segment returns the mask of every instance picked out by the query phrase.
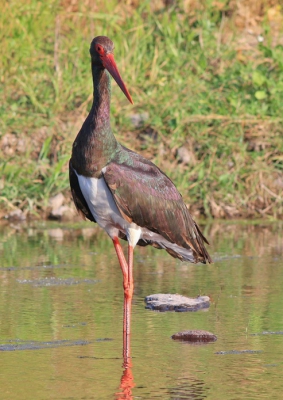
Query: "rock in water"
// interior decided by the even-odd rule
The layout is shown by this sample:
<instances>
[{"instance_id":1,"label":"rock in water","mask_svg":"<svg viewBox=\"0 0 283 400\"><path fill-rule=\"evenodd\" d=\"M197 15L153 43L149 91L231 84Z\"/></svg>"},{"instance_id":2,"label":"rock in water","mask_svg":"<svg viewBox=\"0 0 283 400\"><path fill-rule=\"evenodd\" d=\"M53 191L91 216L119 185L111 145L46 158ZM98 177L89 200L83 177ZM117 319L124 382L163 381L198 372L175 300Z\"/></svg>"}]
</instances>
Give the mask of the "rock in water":
<instances>
[{"instance_id":1,"label":"rock in water","mask_svg":"<svg viewBox=\"0 0 283 400\"><path fill-rule=\"evenodd\" d=\"M177 340L192 342L203 342L207 343L209 342L213 342L217 340L217 336L210 332L202 330L187 330L189 331L184 331L176 333L177 334L172 335L172 339Z\"/></svg>"},{"instance_id":2,"label":"rock in water","mask_svg":"<svg viewBox=\"0 0 283 400\"><path fill-rule=\"evenodd\" d=\"M145 300L147 309L156 310L163 312L168 311L183 312L192 311L196 311L202 309L209 308L210 304L210 298L207 296L199 296L195 298L190 298L177 294L154 294L146 297Z\"/></svg>"}]
</instances>

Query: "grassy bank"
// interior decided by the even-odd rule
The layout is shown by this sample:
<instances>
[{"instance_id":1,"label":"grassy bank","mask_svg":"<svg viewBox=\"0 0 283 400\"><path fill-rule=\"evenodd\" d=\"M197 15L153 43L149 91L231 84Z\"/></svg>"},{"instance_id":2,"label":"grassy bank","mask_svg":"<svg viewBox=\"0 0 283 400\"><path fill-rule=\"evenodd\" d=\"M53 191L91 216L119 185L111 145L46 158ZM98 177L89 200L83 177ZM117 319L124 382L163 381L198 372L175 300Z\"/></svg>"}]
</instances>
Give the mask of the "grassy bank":
<instances>
[{"instance_id":1,"label":"grassy bank","mask_svg":"<svg viewBox=\"0 0 283 400\"><path fill-rule=\"evenodd\" d=\"M282 11L276 1L182 1L153 2L147 1L120 2L112 0L105 2L49 0L43 2L18 0L6 2L0 16L2 56L0 60L1 79L0 134L0 217L17 208L30 215L45 215L50 197L62 191L69 202L67 166L73 140L86 116L91 103L92 86L88 48L91 38L97 35L108 35L115 43L116 62L135 102L134 106L130 105L117 86L113 84L112 107L112 120L114 132L123 144L151 158L172 178L195 214L217 217L253 217L264 216L283 217L283 129L282 122L283 86L283 18ZM139 123L132 124L134 114Z\"/></svg>"}]
</instances>

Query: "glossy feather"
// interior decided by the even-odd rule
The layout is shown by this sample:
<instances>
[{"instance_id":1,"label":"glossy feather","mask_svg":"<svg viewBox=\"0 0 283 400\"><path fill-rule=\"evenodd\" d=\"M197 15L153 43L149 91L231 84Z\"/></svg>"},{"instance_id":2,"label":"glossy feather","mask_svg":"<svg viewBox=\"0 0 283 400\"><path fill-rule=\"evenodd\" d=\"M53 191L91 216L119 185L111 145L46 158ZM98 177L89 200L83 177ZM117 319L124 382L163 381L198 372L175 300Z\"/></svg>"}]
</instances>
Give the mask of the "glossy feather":
<instances>
[{"instance_id":1,"label":"glossy feather","mask_svg":"<svg viewBox=\"0 0 283 400\"><path fill-rule=\"evenodd\" d=\"M180 194L171 180L155 165L138 154L122 147L119 154L117 153L116 158L103 169L103 175L106 182L113 195L118 208L125 219L162 236L166 240L184 249L193 249L194 262L211 262L211 258L206 250L203 242L207 242L195 222L192 218ZM181 259L185 258L181 254L179 255L171 249L166 249L170 254ZM120 162L124 159L128 161Z\"/></svg>"}]
</instances>

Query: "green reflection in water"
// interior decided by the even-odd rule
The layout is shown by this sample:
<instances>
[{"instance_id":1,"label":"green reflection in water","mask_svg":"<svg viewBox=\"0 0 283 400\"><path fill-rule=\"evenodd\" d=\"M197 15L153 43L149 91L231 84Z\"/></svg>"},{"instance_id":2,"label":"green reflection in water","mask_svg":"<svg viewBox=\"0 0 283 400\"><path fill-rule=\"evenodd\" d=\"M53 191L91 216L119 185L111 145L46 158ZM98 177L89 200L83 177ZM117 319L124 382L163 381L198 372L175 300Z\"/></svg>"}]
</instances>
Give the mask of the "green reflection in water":
<instances>
[{"instance_id":1,"label":"green reflection in water","mask_svg":"<svg viewBox=\"0 0 283 400\"><path fill-rule=\"evenodd\" d=\"M280 398L283 390L282 373L283 335L250 335L264 331L283 331L282 297L283 271L283 223L255 225L231 222L210 224L205 227L205 234L211 242L211 252L215 260L213 265L194 265L181 263L163 252L150 248L137 248L135 252L135 289L132 324L133 398L156 399L251 399ZM81 340L91 342L87 345L1 352L0 386L2 399L107 399L130 398L118 394L122 371L122 312L123 302L122 277L111 241L91 223L75 227L48 224L43 226L0 227L1 282L0 295L0 344L15 340L36 341ZM156 313L144 309L144 296L158 292L177 293L193 297L199 294L208 294L212 301L209 311L193 313ZM212 345L196 346L173 342L170 338L173 333L186 329L206 329L217 335L219 340ZM215 352L246 349L260 351L255 353L217 355Z\"/></svg>"}]
</instances>

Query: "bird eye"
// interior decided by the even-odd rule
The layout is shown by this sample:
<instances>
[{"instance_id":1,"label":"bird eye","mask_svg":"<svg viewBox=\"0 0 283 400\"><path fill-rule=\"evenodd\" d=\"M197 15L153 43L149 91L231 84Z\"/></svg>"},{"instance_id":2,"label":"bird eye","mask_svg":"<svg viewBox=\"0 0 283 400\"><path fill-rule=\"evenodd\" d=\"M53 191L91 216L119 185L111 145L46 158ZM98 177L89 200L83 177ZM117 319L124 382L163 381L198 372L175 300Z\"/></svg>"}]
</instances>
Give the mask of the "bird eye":
<instances>
[{"instance_id":1,"label":"bird eye","mask_svg":"<svg viewBox=\"0 0 283 400\"><path fill-rule=\"evenodd\" d=\"M95 47L97 52L101 55L105 54L104 53L104 48L101 46L100 45L96 45Z\"/></svg>"}]
</instances>

